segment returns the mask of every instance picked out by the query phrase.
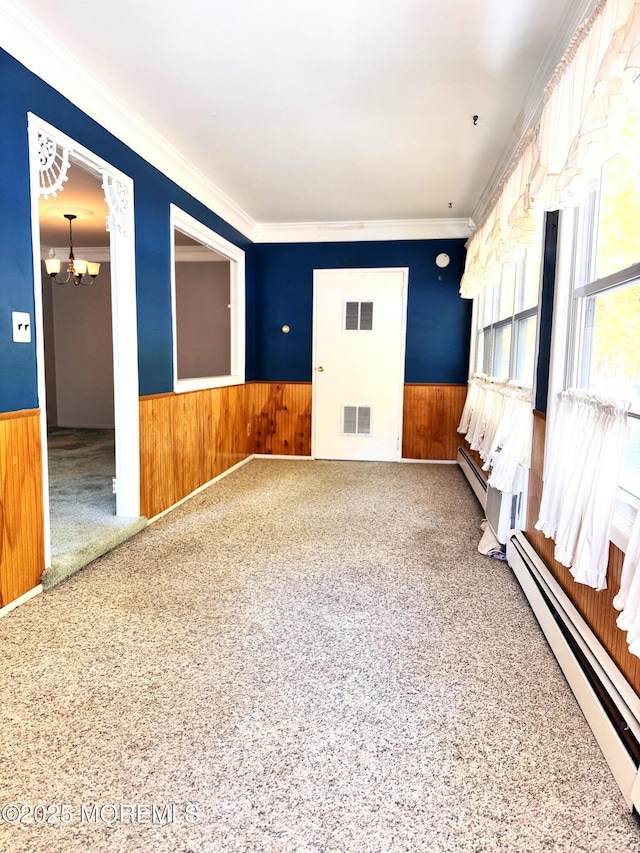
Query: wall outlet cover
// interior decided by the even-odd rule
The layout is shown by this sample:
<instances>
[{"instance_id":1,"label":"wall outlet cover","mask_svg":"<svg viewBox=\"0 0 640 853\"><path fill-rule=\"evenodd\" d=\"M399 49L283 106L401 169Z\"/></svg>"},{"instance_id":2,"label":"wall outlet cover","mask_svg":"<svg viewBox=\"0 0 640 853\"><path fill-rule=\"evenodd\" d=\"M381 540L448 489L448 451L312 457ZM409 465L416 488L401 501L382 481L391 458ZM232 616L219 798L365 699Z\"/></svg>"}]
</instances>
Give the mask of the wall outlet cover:
<instances>
[{"instance_id":1,"label":"wall outlet cover","mask_svg":"<svg viewBox=\"0 0 640 853\"><path fill-rule=\"evenodd\" d=\"M12 312L13 342L31 343L31 321L30 314L25 312Z\"/></svg>"}]
</instances>

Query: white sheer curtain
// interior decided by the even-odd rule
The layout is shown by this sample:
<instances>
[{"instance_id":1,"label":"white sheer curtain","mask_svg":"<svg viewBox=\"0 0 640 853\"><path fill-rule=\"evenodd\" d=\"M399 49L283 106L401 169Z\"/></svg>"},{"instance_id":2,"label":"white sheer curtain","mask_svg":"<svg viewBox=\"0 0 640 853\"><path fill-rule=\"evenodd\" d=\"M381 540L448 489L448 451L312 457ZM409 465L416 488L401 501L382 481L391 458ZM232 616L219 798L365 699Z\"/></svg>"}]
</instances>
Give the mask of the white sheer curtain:
<instances>
[{"instance_id":1,"label":"white sheer curtain","mask_svg":"<svg viewBox=\"0 0 640 853\"><path fill-rule=\"evenodd\" d=\"M532 389L506 380L477 375L470 380L464 409L457 432L464 434L471 448L477 451L484 463L483 469L492 471L487 483L502 491L512 493L519 469L528 467L531 444L532 424Z\"/></svg>"},{"instance_id":2,"label":"white sheer curtain","mask_svg":"<svg viewBox=\"0 0 640 853\"><path fill-rule=\"evenodd\" d=\"M503 399L500 392L507 384L507 380L488 377L484 375L476 375L469 381L469 388L458 432L464 434L472 450L477 450L482 460L486 461L501 414Z\"/></svg>"},{"instance_id":3,"label":"white sheer curtain","mask_svg":"<svg viewBox=\"0 0 640 853\"><path fill-rule=\"evenodd\" d=\"M520 469L529 468L532 437L533 414L532 409L532 388L510 383L500 392L503 398L501 417L489 451L485 467L490 468L491 472L488 483L501 491L509 493L516 491L516 480Z\"/></svg>"},{"instance_id":4,"label":"white sheer curtain","mask_svg":"<svg viewBox=\"0 0 640 853\"><path fill-rule=\"evenodd\" d=\"M627 641L630 653L640 657L640 511L636 517L628 545L623 564L620 589L613 601L614 608L622 611L617 620L618 627L627 632Z\"/></svg>"},{"instance_id":5,"label":"white sheer curtain","mask_svg":"<svg viewBox=\"0 0 640 853\"><path fill-rule=\"evenodd\" d=\"M547 432L542 498L537 526L547 538L555 539L555 559L569 568L576 581L600 590L605 589L609 547L609 530L617 493L618 475L628 433L627 422L628 406L570 389L561 393Z\"/></svg>"}]
</instances>

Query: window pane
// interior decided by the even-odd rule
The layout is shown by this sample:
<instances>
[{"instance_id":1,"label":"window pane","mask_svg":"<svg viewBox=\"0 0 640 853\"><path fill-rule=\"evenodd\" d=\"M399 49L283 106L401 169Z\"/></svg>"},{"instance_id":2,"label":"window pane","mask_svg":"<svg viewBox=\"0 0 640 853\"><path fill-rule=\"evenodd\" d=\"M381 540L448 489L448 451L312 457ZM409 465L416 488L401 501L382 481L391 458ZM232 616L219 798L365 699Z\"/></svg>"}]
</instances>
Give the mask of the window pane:
<instances>
[{"instance_id":1,"label":"window pane","mask_svg":"<svg viewBox=\"0 0 640 853\"><path fill-rule=\"evenodd\" d=\"M615 289L590 298L587 302L587 316L583 354L582 386L603 396L631 400L640 397L640 283L630 287Z\"/></svg>"},{"instance_id":2,"label":"window pane","mask_svg":"<svg viewBox=\"0 0 640 853\"><path fill-rule=\"evenodd\" d=\"M493 293L495 289L493 286L487 286L484 291L483 295L482 312L482 321L481 325L485 327L491 324L493 320Z\"/></svg>"},{"instance_id":3,"label":"window pane","mask_svg":"<svg viewBox=\"0 0 640 853\"><path fill-rule=\"evenodd\" d=\"M527 384L533 384L536 340L537 319L535 315L518 321L516 328L516 362L514 379Z\"/></svg>"},{"instance_id":4,"label":"window pane","mask_svg":"<svg viewBox=\"0 0 640 853\"><path fill-rule=\"evenodd\" d=\"M475 298L475 326L476 330L480 330L483 328L484 312L484 307L485 297L484 292L481 291Z\"/></svg>"},{"instance_id":5,"label":"window pane","mask_svg":"<svg viewBox=\"0 0 640 853\"><path fill-rule=\"evenodd\" d=\"M176 230L174 234L176 243L175 284L175 304L177 363L177 380L225 376L231 373L231 323L229 306L231 301L230 262L222 259L214 252L207 249ZM194 246L202 250L201 260L180 260L181 251L192 250Z\"/></svg>"},{"instance_id":6,"label":"window pane","mask_svg":"<svg viewBox=\"0 0 640 853\"><path fill-rule=\"evenodd\" d=\"M640 219L640 112L635 112L624 121L621 134L621 153L604 164L602 174L600 205L600 217L596 255L596 278L602 278L640 261L640 243L636 227L629 227L632 222L637 224Z\"/></svg>"},{"instance_id":7,"label":"window pane","mask_svg":"<svg viewBox=\"0 0 640 853\"><path fill-rule=\"evenodd\" d=\"M511 324L500 326L495 328L495 343L493 367L493 376L501 378L509 378L510 351L511 343Z\"/></svg>"},{"instance_id":8,"label":"window pane","mask_svg":"<svg viewBox=\"0 0 640 853\"><path fill-rule=\"evenodd\" d=\"M520 296L517 306L517 311L523 311L537 306L538 302L542 261L542 225L536 232L536 241L526 249L523 266L523 278Z\"/></svg>"},{"instance_id":9,"label":"window pane","mask_svg":"<svg viewBox=\"0 0 640 853\"><path fill-rule=\"evenodd\" d=\"M482 367L482 372L487 375L491 375L492 371L491 350L491 340L492 330L487 328L483 335L483 346L482 350L483 354Z\"/></svg>"},{"instance_id":10,"label":"window pane","mask_svg":"<svg viewBox=\"0 0 640 853\"><path fill-rule=\"evenodd\" d=\"M640 420L633 418L629 418L630 434L623 461L619 483L621 487L640 499Z\"/></svg>"},{"instance_id":11,"label":"window pane","mask_svg":"<svg viewBox=\"0 0 640 853\"><path fill-rule=\"evenodd\" d=\"M171 280L173 342L176 356L173 367L174 375L174 390L179 393L245 382L245 252L177 207L169 205L172 224L172 247L174 259Z\"/></svg>"},{"instance_id":12,"label":"window pane","mask_svg":"<svg viewBox=\"0 0 640 853\"><path fill-rule=\"evenodd\" d=\"M504 264L502 270L502 278L499 289L498 308L497 320L505 319L513 316L516 273L516 264Z\"/></svg>"},{"instance_id":13,"label":"window pane","mask_svg":"<svg viewBox=\"0 0 640 853\"><path fill-rule=\"evenodd\" d=\"M475 373L484 373L484 351L485 335L482 331L477 335L476 342L476 354L474 368Z\"/></svg>"}]
</instances>

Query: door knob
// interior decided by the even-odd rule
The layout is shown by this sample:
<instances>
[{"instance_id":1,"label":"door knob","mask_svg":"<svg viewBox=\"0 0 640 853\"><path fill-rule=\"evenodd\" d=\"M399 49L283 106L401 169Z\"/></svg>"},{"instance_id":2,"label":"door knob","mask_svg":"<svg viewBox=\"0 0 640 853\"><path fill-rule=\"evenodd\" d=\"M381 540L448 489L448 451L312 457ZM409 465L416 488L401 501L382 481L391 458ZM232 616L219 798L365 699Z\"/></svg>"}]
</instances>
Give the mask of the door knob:
<instances>
[{"instance_id":1,"label":"door knob","mask_svg":"<svg viewBox=\"0 0 640 853\"><path fill-rule=\"evenodd\" d=\"M317 369L318 372L322 372L324 371L324 367L322 366L318 366Z\"/></svg>"}]
</instances>

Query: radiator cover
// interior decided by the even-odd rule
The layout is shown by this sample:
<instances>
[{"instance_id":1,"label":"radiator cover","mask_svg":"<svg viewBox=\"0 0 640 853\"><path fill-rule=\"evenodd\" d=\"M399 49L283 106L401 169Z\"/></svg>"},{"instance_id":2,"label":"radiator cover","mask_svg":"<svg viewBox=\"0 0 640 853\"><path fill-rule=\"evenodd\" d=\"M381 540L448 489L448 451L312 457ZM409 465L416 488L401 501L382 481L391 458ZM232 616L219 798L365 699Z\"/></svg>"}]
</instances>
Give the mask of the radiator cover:
<instances>
[{"instance_id":1,"label":"radiator cover","mask_svg":"<svg viewBox=\"0 0 640 853\"><path fill-rule=\"evenodd\" d=\"M506 545L510 530L523 528L526 515L526 497L528 478L528 470L520 469L516 483L518 491L511 493L504 493L487 484L486 480L481 474L476 463L463 447L458 447L457 461L470 484L483 509L488 522L496 538L502 545Z\"/></svg>"}]
</instances>

